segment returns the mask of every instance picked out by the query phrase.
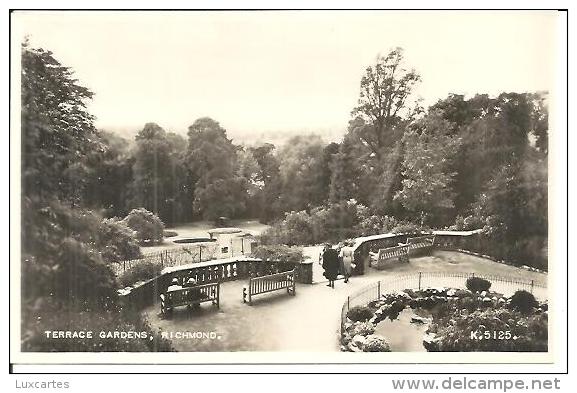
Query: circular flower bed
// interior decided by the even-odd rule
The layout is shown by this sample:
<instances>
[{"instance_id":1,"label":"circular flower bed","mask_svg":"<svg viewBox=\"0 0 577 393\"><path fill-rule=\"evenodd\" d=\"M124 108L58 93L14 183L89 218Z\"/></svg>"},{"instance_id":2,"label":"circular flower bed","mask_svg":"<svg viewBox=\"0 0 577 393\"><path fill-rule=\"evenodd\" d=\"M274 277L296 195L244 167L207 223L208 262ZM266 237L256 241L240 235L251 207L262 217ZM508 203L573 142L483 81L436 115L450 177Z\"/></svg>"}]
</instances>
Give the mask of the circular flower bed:
<instances>
[{"instance_id":1,"label":"circular flower bed","mask_svg":"<svg viewBox=\"0 0 577 393\"><path fill-rule=\"evenodd\" d=\"M391 352L390 342L387 337L375 333L376 326L385 319L396 320L401 312L408 308L417 313L409 320L413 324L427 325L422 344L427 351L492 351L525 352L547 351L547 329L548 307L546 302L538 303L531 294L525 291L517 291L511 298L495 292L487 291L473 292L467 289L443 288L426 288L418 291L409 289L395 293L385 294L379 300L373 301L365 306L355 307L349 310L341 337L341 350L353 352Z\"/></svg>"}]
</instances>

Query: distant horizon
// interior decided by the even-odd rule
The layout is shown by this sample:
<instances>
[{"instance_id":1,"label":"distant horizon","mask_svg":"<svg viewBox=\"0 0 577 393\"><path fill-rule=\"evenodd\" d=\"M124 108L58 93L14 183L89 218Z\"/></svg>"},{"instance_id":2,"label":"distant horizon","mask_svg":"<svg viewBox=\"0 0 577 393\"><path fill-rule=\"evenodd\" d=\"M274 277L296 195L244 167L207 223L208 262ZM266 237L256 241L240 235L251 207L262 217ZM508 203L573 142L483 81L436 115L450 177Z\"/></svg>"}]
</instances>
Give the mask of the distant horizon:
<instances>
[{"instance_id":1,"label":"distant horizon","mask_svg":"<svg viewBox=\"0 0 577 393\"><path fill-rule=\"evenodd\" d=\"M339 142L346 133L346 127L330 129L319 128L315 129L268 130L238 131L225 127L227 126L220 124L226 131L228 138L232 140L235 144L246 145L260 145L266 143L272 143L278 146L296 136L309 136L313 135L318 136L326 143L335 142ZM136 128L132 127L97 127L99 131L108 132L132 141L139 131L143 129L146 122L141 126ZM146 123L154 123L160 126L164 130L187 138L188 129L178 129L168 128L154 121ZM252 142L255 137L259 137Z\"/></svg>"},{"instance_id":2,"label":"distant horizon","mask_svg":"<svg viewBox=\"0 0 577 393\"><path fill-rule=\"evenodd\" d=\"M229 129L217 119L214 119L226 130L228 137L237 143L250 145L253 143L245 143L248 139L257 135L266 138L259 141L256 145L277 140L281 140L285 142L292 137L297 136L304 136L315 135L321 137L326 143L335 142L339 142L346 133L347 129L347 124L341 127L308 129L304 128L298 128L279 130L270 129L268 130L251 130L253 131ZM101 131L110 132L115 134L124 138L134 138L144 127L148 123L154 123L158 125L167 132L171 132L185 137L187 136L188 126L184 128L173 128L167 127L155 121L148 121L137 127L117 127L113 126L103 127L96 127ZM537 90L539 91L504 91L495 95L487 94L491 98L496 98L499 94L508 93L515 93L519 94L530 93L540 93L549 94L549 91ZM477 95L483 95L488 93L479 92L471 95L464 95L465 100L470 99ZM446 97L442 97L430 105L432 105ZM196 119L193 119L190 123L191 126ZM269 139L265 136L270 133ZM200 116L205 117L213 118L210 116ZM456 93L449 93L447 96Z\"/></svg>"},{"instance_id":3,"label":"distant horizon","mask_svg":"<svg viewBox=\"0 0 577 393\"><path fill-rule=\"evenodd\" d=\"M558 16L555 12L520 11L512 12L375 11L271 12L131 12L127 11L63 12L18 11L13 13L16 40L29 36L31 46L53 51L56 60L73 69L80 84L96 93L88 108L95 117L95 127L124 135L136 134L147 122L155 122L166 130L185 135L187 129L197 118L208 116L219 122L233 138L244 139L243 135L290 134L298 135L314 133L344 134L359 95L360 81L366 67L373 64L376 56L398 46L404 49L406 67L414 68L422 77L413 98L421 98L425 108L453 93L469 98L477 94L496 96L503 92L523 92L551 91L555 78L555 29Z\"/></svg>"}]
</instances>

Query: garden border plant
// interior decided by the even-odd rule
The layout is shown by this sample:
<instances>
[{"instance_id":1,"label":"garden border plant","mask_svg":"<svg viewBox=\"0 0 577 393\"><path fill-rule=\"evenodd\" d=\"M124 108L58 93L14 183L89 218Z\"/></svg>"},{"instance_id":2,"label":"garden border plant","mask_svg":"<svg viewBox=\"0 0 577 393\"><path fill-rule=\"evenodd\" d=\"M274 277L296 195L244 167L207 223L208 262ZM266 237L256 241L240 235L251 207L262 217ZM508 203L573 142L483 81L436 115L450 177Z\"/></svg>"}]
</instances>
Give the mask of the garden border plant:
<instances>
[{"instance_id":1,"label":"garden border plant","mask_svg":"<svg viewBox=\"0 0 577 393\"><path fill-rule=\"evenodd\" d=\"M423 345L427 351L457 351L461 352L474 351L543 352L548 349L547 334L548 306L547 301L540 303L528 291L520 290L508 297L496 292L486 291L474 292L470 290L445 287L416 290L406 289L393 293L384 294L377 300L370 301L364 306L356 306L347 311L347 318L340 336L341 351L350 352L391 352L387 337L375 334L376 326L385 319L395 320L405 308L427 310L432 318L413 317L412 322L429 324L423 339ZM483 338L487 331L504 331L502 337ZM482 283L484 287L488 284Z\"/></svg>"}]
</instances>

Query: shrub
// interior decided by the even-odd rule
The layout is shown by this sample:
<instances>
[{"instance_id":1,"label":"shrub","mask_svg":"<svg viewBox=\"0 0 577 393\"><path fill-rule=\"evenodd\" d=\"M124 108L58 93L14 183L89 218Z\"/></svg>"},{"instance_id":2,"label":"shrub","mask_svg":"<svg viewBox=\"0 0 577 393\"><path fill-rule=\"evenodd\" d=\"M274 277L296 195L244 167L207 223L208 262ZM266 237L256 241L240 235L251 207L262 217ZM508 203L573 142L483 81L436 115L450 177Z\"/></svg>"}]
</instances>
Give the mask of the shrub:
<instances>
[{"instance_id":1,"label":"shrub","mask_svg":"<svg viewBox=\"0 0 577 393\"><path fill-rule=\"evenodd\" d=\"M311 244L315 242L315 239L313 231L313 221L311 216L305 211L301 211L297 212L293 212L286 214L285 218L282 224L284 239L282 243L292 245L307 244Z\"/></svg>"},{"instance_id":2,"label":"shrub","mask_svg":"<svg viewBox=\"0 0 577 393\"><path fill-rule=\"evenodd\" d=\"M141 244L150 244L161 243L163 239L164 224L157 215L143 208L134 209L124 218L123 222L137 233L137 238Z\"/></svg>"},{"instance_id":3,"label":"shrub","mask_svg":"<svg viewBox=\"0 0 577 393\"><path fill-rule=\"evenodd\" d=\"M510 306L511 308L520 312L524 314L529 314L533 309L533 308L538 306L538 303L535 298L531 293L524 290L517 290L514 294L510 299Z\"/></svg>"},{"instance_id":4,"label":"shrub","mask_svg":"<svg viewBox=\"0 0 577 393\"><path fill-rule=\"evenodd\" d=\"M133 267L124 272L119 278L119 281L122 287L129 286L139 281L143 281L159 276L162 270L162 265L148 261L142 261Z\"/></svg>"},{"instance_id":5,"label":"shrub","mask_svg":"<svg viewBox=\"0 0 577 393\"><path fill-rule=\"evenodd\" d=\"M130 228L123 222L115 218L111 219L103 219L98 228L98 238L97 245L105 262L117 262L134 259L141 258L142 256L138 242L136 232Z\"/></svg>"},{"instance_id":6,"label":"shrub","mask_svg":"<svg viewBox=\"0 0 577 393\"><path fill-rule=\"evenodd\" d=\"M172 231L166 230L163 232L163 236L166 238L170 237L174 237L178 235L179 234L175 231Z\"/></svg>"},{"instance_id":7,"label":"shrub","mask_svg":"<svg viewBox=\"0 0 577 393\"><path fill-rule=\"evenodd\" d=\"M359 206L354 200L344 202L336 203L316 207L309 212L305 211L291 212L286 214L284 220L275 223L266 231L261 236L261 242L264 244L276 244L299 245L316 244L327 241L332 242L336 242L346 238L358 236L359 232L356 227L359 221L359 216L358 212Z\"/></svg>"},{"instance_id":8,"label":"shrub","mask_svg":"<svg viewBox=\"0 0 577 393\"><path fill-rule=\"evenodd\" d=\"M457 307L452 306L452 312L440 318L437 314L433 314L433 322L427 331L435 333L439 351L448 352L494 351L499 352L546 352L548 347L547 338L547 314L529 316L504 308L495 309L489 308L468 313L464 313ZM497 339L478 339L478 335L483 335L485 331L497 335ZM505 332L511 336L518 339L504 339Z\"/></svg>"},{"instance_id":9,"label":"shrub","mask_svg":"<svg viewBox=\"0 0 577 393\"><path fill-rule=\"evenodd\" d=\"M314 242L312 222L310 215L305 211L287 213L284 220L276 222L269 228L260 235L260 242L263 244L275 244L300 245L313 244Z\"/></svg>"},{"instance_id":10,"label":"shrub","mask_svg":"<svg viewBox=\"0 0 577 393\"><path fill-rule=\"evenodd\" d=\"M491 282L485 279L478 277L471 277L467 279L466 284L467 289L468 289L473 292L480 292L489 290L491 286Z\"/></svg>"},{"instance_id":11,"label":"shrub","mask_svg":"<svg viewBox=\"0 0 577 393\"><path fill-rule=\"evenodd\" d=\"M347 332L351 338L357 335L367 336L368 335L373 334L375 330L375 326L372 323L368 322L355 322L348 330L347 328Z\"/></svg>"},{"instance_id":12,"label":"shrub","mask_svg":"<svg viewBox=\"0 0 577 393\"><path fill-rule=\"evenodd\" d=\"M416 234L421 233L431 233L431 228L414 223L405 221L398 223L393 227L390 230L391 233L412 233Z\"/></svg>"},{"instance_id":13,"label":"shrub","mask_svg":"<svg viewBox=\"0 0 577 393\"><path fill-rule=\"evenodd\" d=\"M352 321L359 322L363 322L368 320L372 318L374 314L372 310L365 306L356 306L352 308L347 312L347 317Z\"/></svg>"},{"instance_id":14,"label":"shrub","mask_svg":"<svg viewBox=\"0 0 577 393\"><path fill-rule=\"evenodd\" d=\"M477 216L470 215L465 217L458 215L455 219L455 223L448 229L458 231L469 230L475 230L484 227L486 223L482 219Z\"/></svg>"},{"instance_id":15,"label":"shrub","mask_svg":"<svg viewBox=\"0 0 577 393\"><path fill-rule=\"evenodd\" d=\"M294 246L292 247L284 245L259 245L252 253L253 257L261 259L264 261L278 261L289 262L297 264L302 262L304 258L302 248Z\"/></svg>"},{"instance_id":16,"label":"shrub","mask_svg":"<svg viewBox=\"0 0 577 393\"><path fill-rule=\"evenodd\" d=\"M327 205L317 207L311 210L311 218L313 230L314 242L316 244L323 241L336 242L346 238L352 237L357 235L355 228L358 222L358 206L357 202L353 200L349 200L338 203L334 203Z\"/></svg>"},{"instance_id":17,"label":"shrub","mask_svg":"<svg viewBox=\"0 0 577 393\"><path fill-rule=\"evenodd\" d=\"M366 337L362 347L363 352L391 352L390 346L386 339L378 335L372 334Z\"/></svg>"},{"instance_id":18,"label":"shrub","mask_svg":"<svg viewBox=\"0 0 577 393\"><path fill-rule=\"evenodd\" d=\"M373 235L390 232L392 228L398 225L397 220L392 216L383 216L375 214L370 214L369 209L361 205L363 209L359 209L359 223L355 227L356 235L363 236Z\"/></svg>"}]
</instances>

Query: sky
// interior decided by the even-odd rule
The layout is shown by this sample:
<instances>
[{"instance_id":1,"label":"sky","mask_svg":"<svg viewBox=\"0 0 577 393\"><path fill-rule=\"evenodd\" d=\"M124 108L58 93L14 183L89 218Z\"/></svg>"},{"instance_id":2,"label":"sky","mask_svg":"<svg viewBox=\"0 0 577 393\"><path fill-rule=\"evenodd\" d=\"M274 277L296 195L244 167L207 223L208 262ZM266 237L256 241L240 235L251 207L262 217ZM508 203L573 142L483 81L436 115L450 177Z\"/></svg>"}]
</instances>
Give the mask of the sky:
<instances>
[{"instance_id":1,"label":"sky","mask_svg":"<svg viewBox=\"0 0 577 393\"><path fill-rule=\"evenodd\" d=\"M470 95L481 93L520 92L550 90L554 81L556 49L556 32L557 14L552 12L508 11L373 11L147 12L17 12L13 14L13 39L17 40L28 35L32 46L50 49L62 64L72 67L81 84L91 89L96 94L88 109L96 118L96 126L103 129L139 131L146 122L155 122L170 131L183 132L199 117L210 116L233 134L253 135L257 133L344 131L359 95L359 84L365 68L373 63L377 55L398 46L404 49L406 64L421 75L422 81L414 93L428 106L452 93Z\"/></svg>"}]
</instances>

